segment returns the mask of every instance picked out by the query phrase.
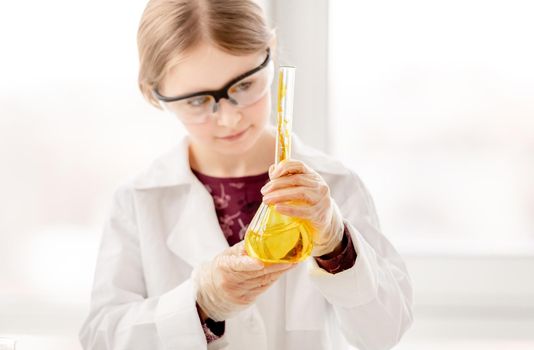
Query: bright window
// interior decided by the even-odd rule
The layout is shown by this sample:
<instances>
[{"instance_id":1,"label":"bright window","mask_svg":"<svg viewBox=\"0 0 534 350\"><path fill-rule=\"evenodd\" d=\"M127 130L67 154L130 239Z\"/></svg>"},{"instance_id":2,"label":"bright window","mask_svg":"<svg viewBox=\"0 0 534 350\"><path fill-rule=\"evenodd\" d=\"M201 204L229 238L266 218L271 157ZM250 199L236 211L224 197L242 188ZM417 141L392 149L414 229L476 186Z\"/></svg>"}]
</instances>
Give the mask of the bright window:
<instances>
[{"instance_id":1,"label":"bright window","mask_svg":"<svg viewBox=\"0 0 534 350\"><path fill-rule=\"evenodd\" d=\"M534 57L532 41L534 4L528 1L490 1L472 0L434 1L412 0L400 2L379 0L362 2L330 1L329 63L330 93L329 103L333 125L331 137L333 153L358 172L373 194L384 231L401 250L491 253L534 253Z\"/></svg>"}]
</instances>

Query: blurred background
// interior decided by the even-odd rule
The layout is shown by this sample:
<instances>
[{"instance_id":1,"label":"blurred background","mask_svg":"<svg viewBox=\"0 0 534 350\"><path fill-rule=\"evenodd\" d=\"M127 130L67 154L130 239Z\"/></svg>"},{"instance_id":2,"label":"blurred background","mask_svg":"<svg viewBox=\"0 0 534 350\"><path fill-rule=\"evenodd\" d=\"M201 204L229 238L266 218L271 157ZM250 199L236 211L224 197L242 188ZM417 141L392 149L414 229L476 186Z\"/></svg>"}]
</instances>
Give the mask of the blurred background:
<instances>
[{"instance_id":1,"label":"blurred background","mask_svg":"<svg viewBox=\"0 0 534 350\"><path fill-rule=\"evenodd\" d=\"M533 2L516 0L385 1L268 0L260 1L279 37L279 62L297 65L294 131L306 142L342 160L360 175L374 197L383 230L407 262L415 289L415 323L396 349L454 349L459 350L534 349L534 87ZM18 349L79 349L77 333L87 312L98 244L114 188L176 143L184 131L176 120L146 103L137 88L136 30L146 1L5 1L0 3L0 287L0 346L17 340Z\"/></svg>"}]
</instances>

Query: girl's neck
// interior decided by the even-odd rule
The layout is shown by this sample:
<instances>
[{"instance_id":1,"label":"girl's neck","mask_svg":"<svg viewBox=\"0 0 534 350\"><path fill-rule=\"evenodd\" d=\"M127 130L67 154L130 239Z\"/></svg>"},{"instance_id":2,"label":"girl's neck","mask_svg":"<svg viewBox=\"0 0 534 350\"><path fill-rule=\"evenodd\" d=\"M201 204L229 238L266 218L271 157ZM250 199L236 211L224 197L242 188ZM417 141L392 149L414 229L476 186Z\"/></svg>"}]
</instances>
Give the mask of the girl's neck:
<instances>
[{"instance_id":1,"label":"girl's neck","mask_svg":"<svg viewBox=\"0 0 534 350\"><path fill-rule=\"evenodd\" d=\"M275 136L267 128L255 144L244 153L233 155L225 155L205 149L198 145L191 143L189 147L189 160L191 168L205 175L217 177L239 177L257 175L268 171L270 165L274 163L275 151Z\"/></svg>"}]
</instances>

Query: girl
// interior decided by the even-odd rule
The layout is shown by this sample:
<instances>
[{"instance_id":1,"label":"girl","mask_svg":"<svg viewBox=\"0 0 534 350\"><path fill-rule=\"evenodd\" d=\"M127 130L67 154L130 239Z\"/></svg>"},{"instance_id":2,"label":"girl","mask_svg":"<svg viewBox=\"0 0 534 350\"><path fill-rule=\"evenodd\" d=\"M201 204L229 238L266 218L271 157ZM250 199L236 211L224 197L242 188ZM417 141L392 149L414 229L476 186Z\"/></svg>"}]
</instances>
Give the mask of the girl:
<instances>
[{"instance_id":1,"label":"girl","mask_svg":"<svg viewBox=\"0 0 534 350\"><path fill-rule=\"evenodd\" d=\"M178 146L154 161L148 169L120 187L115 194L111 213L104 230L96 269L90 312L80 332L81 342L86 349L262 349L347 349L349 344L360 349L388 349L395 345L412 322L412 293L408 273L398 254L381 233L371 197L357 176L337 161L304 145L293 135L293 159L274 166L275 134L269 123L271 100L270 89L275 69L272 57L274 50L274 34L267 26L262 10L252 0L150 0L143 14L138 33L140 63L139 86L145 98L156 107L171 111L187 130L188 135ZM309 219L316 229L312 254L304 263L265 265L245 253L242 239L247 226L262 200L288 215ZM305 201L308 205L292 206L290 201Z\"/></svg>"}]
</instances>

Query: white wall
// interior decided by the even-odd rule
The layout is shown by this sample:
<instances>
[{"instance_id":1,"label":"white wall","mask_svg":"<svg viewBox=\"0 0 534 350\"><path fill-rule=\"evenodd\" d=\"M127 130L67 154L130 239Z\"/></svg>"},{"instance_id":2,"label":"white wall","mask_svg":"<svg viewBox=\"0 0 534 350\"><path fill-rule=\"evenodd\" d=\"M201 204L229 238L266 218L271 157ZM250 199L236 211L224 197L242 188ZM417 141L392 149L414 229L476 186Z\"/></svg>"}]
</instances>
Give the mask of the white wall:
<instances>
[{"instance_id":1,"label":"white wall","mask_svg":"<svg viewBox=\"0 0 534 350\"><path fill-rule=\"evenodd\" d=\"M176 121L147 104L137 89L137 63L136 30L145 1L93 1L89 2L57 0L44 2L31 0L23 2L0 2L0 145L0 338L8 336L21 340L16 349L77 349L77 331L86 315L98 243L102 226L110 204L112 192L117 185L145 165L157 154L171 146L183 132Z\"/></svg>"}]
</instances>

